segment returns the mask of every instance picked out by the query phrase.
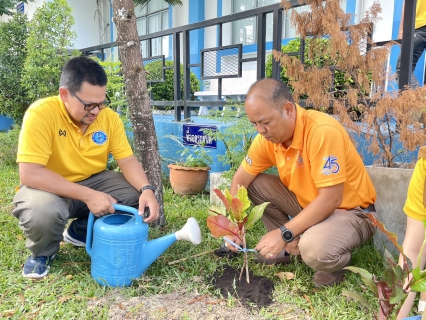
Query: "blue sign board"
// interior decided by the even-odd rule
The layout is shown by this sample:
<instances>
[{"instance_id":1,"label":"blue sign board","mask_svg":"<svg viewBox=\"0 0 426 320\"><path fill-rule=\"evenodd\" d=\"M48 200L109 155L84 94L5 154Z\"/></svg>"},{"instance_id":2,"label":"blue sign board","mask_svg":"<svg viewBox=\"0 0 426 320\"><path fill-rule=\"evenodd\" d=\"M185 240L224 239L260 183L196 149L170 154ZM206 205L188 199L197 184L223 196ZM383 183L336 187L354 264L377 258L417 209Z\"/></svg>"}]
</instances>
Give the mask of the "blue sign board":
<instances>
[{"instance_id":1,"label":"blue sign board","mask_svg":"<svg viewBox=\"0 0 426 320\"><path fill-rule=\"evenodd\" d=\"M210 130L217 131L217 126L195 125L183 125L183 145L201 145L207 148L212 148L216 149L216 140L209 136L204 133L204 130Z\"/></svg>"},{"instance_id":2,"label":"blue sign board","mask_svg":"<svg viewBox=\"0 0 426 320\"><path fill-rule=\"evenodd\" d=\"M17 4L17 12L20 13L24 13L24 2L19 2L21 3Z\"/></svg>"}]
</instances>

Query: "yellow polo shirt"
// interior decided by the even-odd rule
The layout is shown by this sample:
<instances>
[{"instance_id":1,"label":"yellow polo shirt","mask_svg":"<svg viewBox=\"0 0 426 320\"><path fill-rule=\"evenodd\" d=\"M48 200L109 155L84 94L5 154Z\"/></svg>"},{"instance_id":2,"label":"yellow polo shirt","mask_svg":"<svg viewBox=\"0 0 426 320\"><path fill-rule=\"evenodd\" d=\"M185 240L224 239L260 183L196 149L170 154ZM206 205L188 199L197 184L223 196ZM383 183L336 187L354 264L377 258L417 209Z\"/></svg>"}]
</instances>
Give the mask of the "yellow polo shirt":
<instances>
[{"instance_id":1,"label":"yellow polo shirt","mask_svg":"<svg viewBox=\"0 0 426 320\"><path fill-rule=\"evenodd\" d=\"M421 27L426 25L426 0L417 0L416 8L415 25L415 29L417 29Z\"/></svg>"},{"instance_id":2,"label":"yellow polo shirt","mask_svg":"<svg viewBox=\"0 0 426 320\"><path fill-rule=\"evenodd\" d=\"M318 189L344 183L343 199L339 208L350 209L359 206L365 208L376 201L376 194L375 189L362 161L346 131L336 119L324 113L311 110L305 110L296 104L297 114L296 124L292 142L288 150L280 144L276 144L266 140L262 135L258 134L254 140L242 165L249 174L256 175L271 167L276 166L282 183L290 189L296 196L300 205L304 208L318 196Z\"/></svg>"},{"instance_id":3,"label":"yellow polo shirt","mask_svg":"<svg viewBox=\"0 0 426 320\"><path fill-rule=\"evenodd\" d=\"M125 133L124 126L117 113L108 108L102 110L93 124L89 125L84 135L72 121L67 112L65 106L59 96L55 96L38 100L29 107L25 114L19 139L17 162L25 162L41 164L72 182L78 182L106 169L109 153L116 159L125 158L133 154Z\"/></svg>"},{"instance_id":4,"label":"yellow polo shirt","mask_svg":"<svg viewBox=\"0 0 426 320\"><path fill-rule=\"evenodd\" d=\"M426 146L422 146L419 150L418 159L412 174L407 192L407 196L405 204L403 209L406 214L412 218L417 220L422 221L426 219L426 196L425 192L426 186Z\"/></svg>"}]
</instances>

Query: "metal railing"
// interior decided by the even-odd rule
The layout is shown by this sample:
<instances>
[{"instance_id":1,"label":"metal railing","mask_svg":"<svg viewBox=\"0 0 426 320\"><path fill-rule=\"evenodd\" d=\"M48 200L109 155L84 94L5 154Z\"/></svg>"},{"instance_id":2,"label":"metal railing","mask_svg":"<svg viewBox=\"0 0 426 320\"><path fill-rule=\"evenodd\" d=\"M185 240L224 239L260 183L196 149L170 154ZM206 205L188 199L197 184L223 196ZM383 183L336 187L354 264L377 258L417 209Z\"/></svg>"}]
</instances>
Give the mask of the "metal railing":
<instances>
[{"instance_id":1,"label":"metal railing","mask_svg":"<svg viewBox=\"0 0 426 320\"><path fill-rule=\"evenodd\" d=\"M213 26L217 28L217 48L201 50L200 55L213 50L219 51L233 46L229 44L223 46L223 25L232 22L252 17L256 18L256 30L257 48L255 56L248 58L241 57L241 48L238 54L238 63L242 63L256 61L257 80L265 77L266 49L266 16L271 13L273 19L272 28L272 50L281 51L283 18L283 9L279 3L191 24L140 36L139 41L147 41L148 52L151 53L151 41L166 36L171 38L173 67L164 67L164 56L143 57L143 63L161 61L164 69L173 68L174 101L150 101L150 106L173 106L175 121L191 121L191 108L205 106L224 106L227 102L222 100L222 78L233 76L241 78L241 70L232 70L232 75L228 74L223 75L217 74L213 76L218 79L217 99L213 101L190 101L190 74L191 68L200 67L203 73L206 69L205 60L201 55L200 59L201 63L192 63L190 52L191 39L190 32L196 30L202 29ZM401 71L399 79L400 88L409 83L411 71L415 5L416 0L405 2L404 28L401 59ZM85 48L79 50L85 55L100 53L102 59L107 50L117 49L117 42ZM272 59L272 78L280 80L280 63ZM304 41L301 46L299 51L291 54L297 54L303 62L304 54ZM303 6L296 0L291 0L292 8ZM180 82L181 74L180 65L183 64L183 91ZM383 41L373 44L379 46L389 41ZM155 80L147 78L148 81L154 82ZM183 106L183 120L181 111Z\"/></svg>"}]
</instances>

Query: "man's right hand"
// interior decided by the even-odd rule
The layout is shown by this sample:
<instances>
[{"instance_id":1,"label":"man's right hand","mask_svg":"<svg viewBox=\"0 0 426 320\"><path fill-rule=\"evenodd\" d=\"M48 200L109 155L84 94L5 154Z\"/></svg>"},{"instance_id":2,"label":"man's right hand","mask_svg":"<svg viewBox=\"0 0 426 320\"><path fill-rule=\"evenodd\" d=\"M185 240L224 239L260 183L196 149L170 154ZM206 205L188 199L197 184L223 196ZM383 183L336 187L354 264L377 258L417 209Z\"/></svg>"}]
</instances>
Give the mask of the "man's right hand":
<instances>
[{"instance_id":1,"label":"man's right hand","mask_svg":"<svg viewBox=\"0 0 426 320\"><path fill-rule=\"evenodd\" d=\"M95 216L100 217L105 215L114 213L115 211L113 204L117 203L117 202L113 197L108 194L101 192L93 190L90 193L89 198L86 202L86 204L91 212L95 215Z\"/></svg>"}]
</instances>

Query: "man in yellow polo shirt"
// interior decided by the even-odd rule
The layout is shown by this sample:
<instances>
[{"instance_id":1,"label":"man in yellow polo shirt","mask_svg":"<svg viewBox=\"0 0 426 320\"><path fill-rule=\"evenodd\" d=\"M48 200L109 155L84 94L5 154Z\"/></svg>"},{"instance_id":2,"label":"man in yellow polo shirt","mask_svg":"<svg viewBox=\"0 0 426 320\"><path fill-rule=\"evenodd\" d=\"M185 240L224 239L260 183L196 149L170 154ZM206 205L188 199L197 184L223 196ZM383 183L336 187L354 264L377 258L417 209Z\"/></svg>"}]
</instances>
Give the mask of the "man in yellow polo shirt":
<instances>
[{"instance_id":1,"label":"man in yellow polo shirt","mask_svg":"<svg viewBox=\"0 0 426 320\"><path fill-rule=\"evenodd\" d=\"M334 285L342 281L344 273L343 268L351 263L351 250L362 245L374 235L375 230L365 213L374 210L376 192L360 157L345 130L336 119L324 113L312 110L305 110L295 104L288 87L282 82L271 79L263 79L254 83L249 90L245 102L245 110L249 119L255 127L258 133L245 158L233 178L230 192L235 195L239 186L247 188L249 197L255 205L265 202L271 202L266 208L262 218L268 233L263 236L255 248L259 253L259 261L265 263L290 263L289 254L300 255L304 262L316 271L312 281L318 287ZM273 166L277 167L278 175L261 173Z\"/></svg>"},{"instance_id":2,"label":"man in yellow polo shirt","mask_svg":"<svg viewBox=\"0 0 426 320\"><path fill-rule=\"evenodd\" d=\"M408 188L406 201L403 210L407 215L405 236L402 245L404 254L411 262L411 269L418 268L423 272L426 261L426 253L423 247L423 242L425 238L425 231L424 222L426 219L426 146L422 146L419 150L418 157ZM408 318L417 293L411 290L407 297L397 315L397 320ZM426 304L426 292L421 292L418 304L418 312L423 314ZM399 264L403 269L405 261L404 257L400 254L399 260ZM422 256L419 262L418 258L420 253Z\"/></svg>"},{"instance_id":3,"label":"man in yellow polo shirt","mask_svg":"<svg viewBox=\"0 0 426 320\"><path fill-rule=\"evenodd\" d=\"M145 208L149 208L150 214L144 221L151 222L158 218L159 208L154 192L155 188L151 186L141 165L133 154L126 137L124 127L118 115L107 107L108 101L106 94L107 77L103 68L93 59L86 57L78 57L70 60L63 68L60 81L59 95L38 100L29 107L24 117L19 139L17 159L19 170L21 186L13 200L15 207L13 214L20 222L20 226L27 238L26 246L32 253L26 261L22 273L26 278L41 278L47 275L52 260L60 248L60 242L64 240L77 246L85 246L87 219L90 211L99 217L114 212L113 204L118 203L139 208L139 214L143 214ZM115 159L122 172L105 170L110 153ZM74 219L68 228L64 231L69 219Z\"/></svg>"}]
</instances>

